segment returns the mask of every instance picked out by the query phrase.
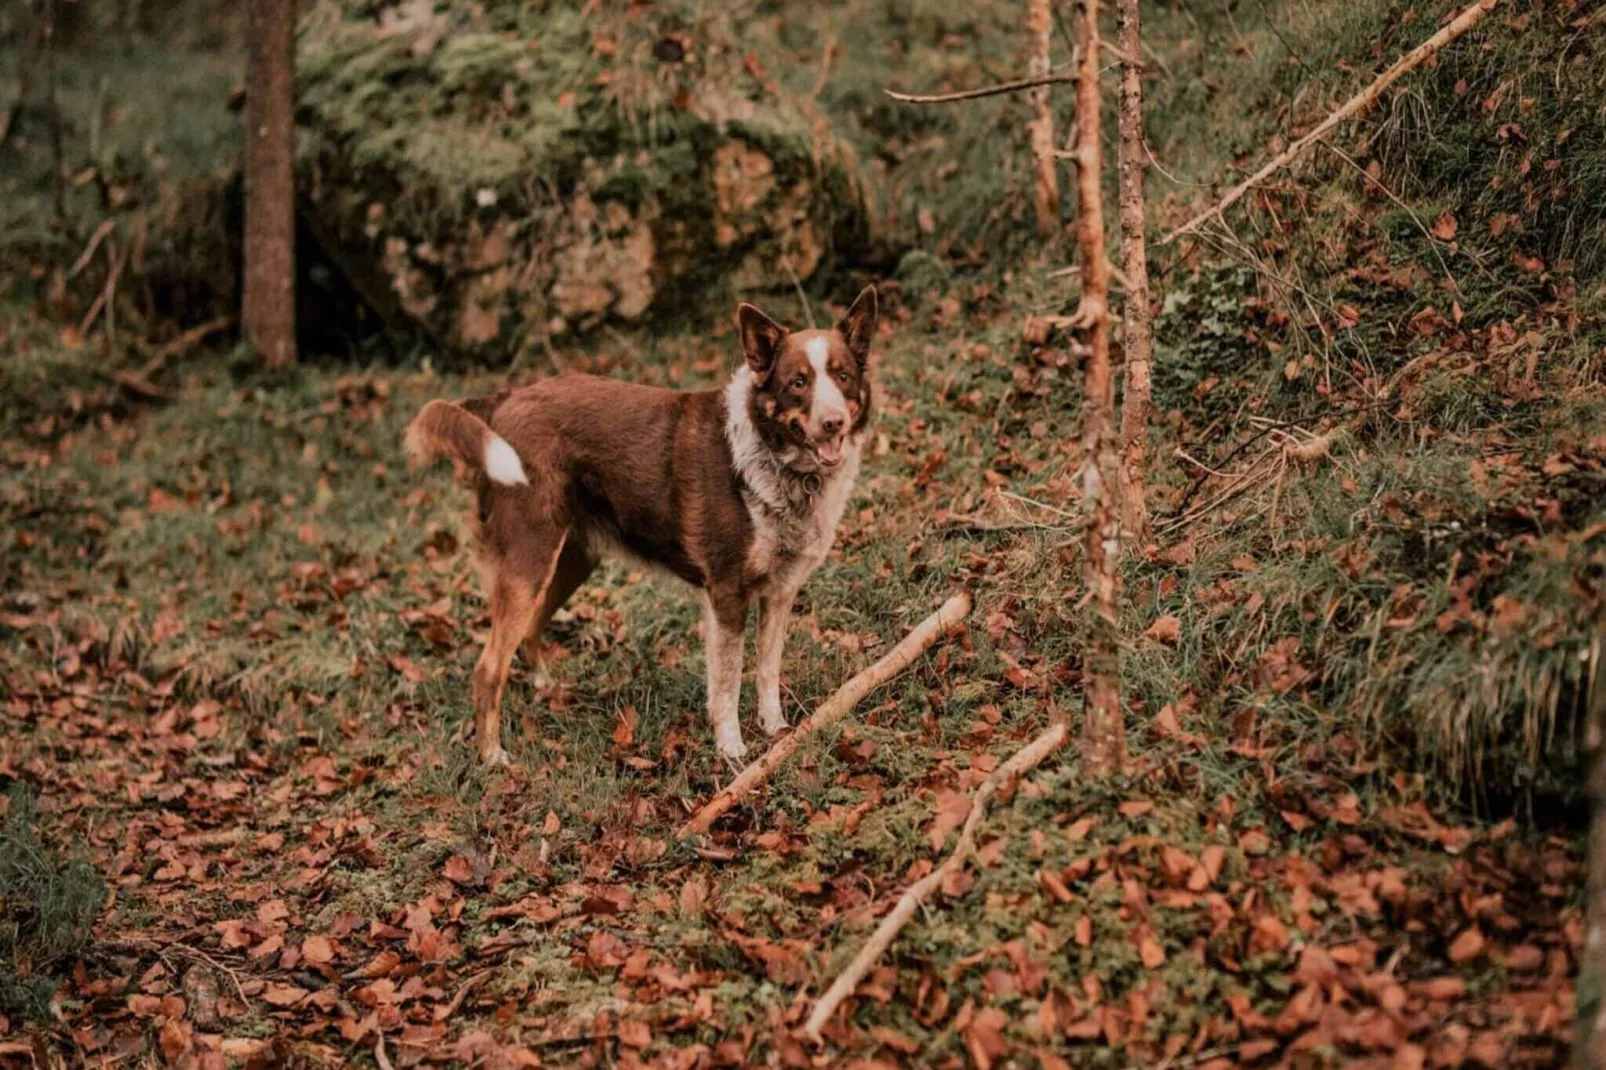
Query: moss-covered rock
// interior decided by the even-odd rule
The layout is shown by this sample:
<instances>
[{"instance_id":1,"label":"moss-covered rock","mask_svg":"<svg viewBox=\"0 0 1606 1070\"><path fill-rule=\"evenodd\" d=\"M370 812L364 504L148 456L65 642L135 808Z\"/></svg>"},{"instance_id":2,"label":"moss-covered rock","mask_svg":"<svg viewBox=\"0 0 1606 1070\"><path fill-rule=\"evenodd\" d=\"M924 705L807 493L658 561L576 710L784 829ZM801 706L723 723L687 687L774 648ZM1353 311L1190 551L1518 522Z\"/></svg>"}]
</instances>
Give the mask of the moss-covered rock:
<instances>
[{"instance_id":1,"label":"moss-covered rock","mask_svg":"<svg viewBox=\"0 0 1606 1070\"><path fill-rule=\"evenodd\" d=\"M811 278L834 253L864 241L867 224L853 160L822 118L766 78L762 65L724 39L716 23L693 18L674 3L581 15L578 4L348 3L325 0L304 16L298 62L302 175L311 210L347 256L365 259L383 276L383 313L423 323L447 348L491 358L508 355L544 337L614 319L631 322L679 313L711 288L762 289Z\"/></svg>"}]
</instances>

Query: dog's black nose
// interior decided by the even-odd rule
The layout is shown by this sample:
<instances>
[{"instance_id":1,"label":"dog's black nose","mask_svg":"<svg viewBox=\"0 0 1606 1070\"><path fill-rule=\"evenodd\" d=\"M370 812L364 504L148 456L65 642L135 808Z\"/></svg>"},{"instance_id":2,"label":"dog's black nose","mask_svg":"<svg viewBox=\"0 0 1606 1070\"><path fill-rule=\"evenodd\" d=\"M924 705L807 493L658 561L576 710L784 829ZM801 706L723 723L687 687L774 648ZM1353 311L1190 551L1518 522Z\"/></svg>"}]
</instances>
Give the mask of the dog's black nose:
<instances>
[{"instance_id":1,"label":"dog's black nose","mask_svg":"<svg viewBox=\"0 0 1606 1070\"><path fill-rule=\"evenodd\" d=\"M833 438L840 434L845 426L845 417L832 416L821 419L821 429L824 435Z\"/></svg>"}]
</instances>

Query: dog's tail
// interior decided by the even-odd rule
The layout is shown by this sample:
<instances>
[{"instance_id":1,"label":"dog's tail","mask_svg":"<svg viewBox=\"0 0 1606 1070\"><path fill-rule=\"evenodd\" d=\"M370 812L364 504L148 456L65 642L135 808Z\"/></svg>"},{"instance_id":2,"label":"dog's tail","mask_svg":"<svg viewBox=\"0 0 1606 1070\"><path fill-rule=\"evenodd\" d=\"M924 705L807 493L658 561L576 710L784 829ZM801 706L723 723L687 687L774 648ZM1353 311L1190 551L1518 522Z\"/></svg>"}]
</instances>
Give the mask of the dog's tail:
<instances>
[{"instance_id":1,"label":"dog's tail","mask_svg":"<svg viewBox=\"0 0 1606 1070\"><path fill-rule=\"evenodd\" d=\"M528 480L519 456L510 444L484 421L460 404L436 399L426 405L408 427L405 443L408 453L421 460L443 457L451 459L459 471L481 471L494 482L509 486L527 484Z\"/></svg>"}]
</instances>

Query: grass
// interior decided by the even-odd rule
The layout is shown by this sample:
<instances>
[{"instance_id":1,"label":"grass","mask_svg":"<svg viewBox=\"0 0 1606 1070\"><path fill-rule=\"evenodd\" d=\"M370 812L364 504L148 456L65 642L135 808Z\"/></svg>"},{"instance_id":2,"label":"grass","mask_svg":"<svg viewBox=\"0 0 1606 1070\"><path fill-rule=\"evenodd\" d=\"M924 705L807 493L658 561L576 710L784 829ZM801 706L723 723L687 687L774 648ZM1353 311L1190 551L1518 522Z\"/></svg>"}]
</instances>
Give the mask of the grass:
<instances>
[{"instance_id":1,"label":"grass","mask_svg":"<svg viewBox=\"0 0 1606 1070\"><path fill-rule=\"evenodd\" d=\"M743 1043L734 1063L786 1050L780 1027L849 955L887 901L935 854L927 833L944 793L962 792L1057 713L1079 714L1081 629L1074 435L1081 395L1074 362L1020 341L1025 314L1069 309L1076 289L1017 254L1028 207L1014 101L943 113L893 108L878 89L970 86L1014 72L1017 9L983 2L959 11L918 3L748 12L754 49L786 47L799 62L772 65L782 93L805 97L834 34L840 59L817 100L864 167L897 278L888 282L877 436L835 554L805 590L784 666L793 720L963 583L978 594L970 628L873 697L849 726L806 745L765 797L721 824L711 857L672 841L672 828L725 777L707 742L695 605L673 584L612 566L596 575L557 623L557 686L540 691L517 669L505 705L513 769L489 775L469 757L469 672L488 623L456 522L468 496L443 471L408 472L397 448L404 424L427 398L484 393L526 373L311 364L278 376L214 352L162 371L165 406L106 385L107 352L39 325L31 307L0 307L7 348L0 506L10 541L0 566L0 670L16 764L44 789L46 841L79 835L119 895L100 928L196 941L251 981L320 986L366 1008L344 975L386 948L442 993L476 969L489 973L448 1025L453 1039L486 1027L514 1041L593 1025L610 998L653 1018L656 1045ZM1160 264L1152 504L1161 532L1126 557L1122 625L1133 766L1125 780L1087 783L1071 750L998 804L967 888L909 926L854 1015L914 1039L932 1060L959 1059L977 1043L966 1014L999 1007L1021 1052L1040 1044L1087 1065L1157 1064L1176 1039L1233 1056L1299 993L1298 955L1328 948L1408 985L1460 977L1469 994L1446 1005L1412 1004L1405 1026L1423 1044L1495 1021L1527 1021L1513 1050L1541 1065L1565 1043L1509 1002L1570 989L1577 725L1601 615L1605 372L1589 197L1555 199L1553 182L1591 182L1592 129L1561 138L1547 97L1522 116L1522 86L1502 98L1561 167L1524 192L1506 111L1482 111L1493 69L1560 71L1567 106L1588 115L1600 83L1566 25L1536 17L1523 29L1491 23L1336 146L1378 172L1407 210L1335 155L1311 157L1209 245ZM1433 20L1382 4L1156 11L1152 140L1177 177L1201 180L1341 99ZM573 338L527 360L680 387L713 383L734 358L732 336L680 328ZM509 8L489 4L484 26L422 64L475 102L506 59ZM367 1058L374 1038L253 998L218 1029L234 1038L305 1028L330 1062ZM96 959L104 990L80 994L101 1044L127 1031L125 987ZM1166 872L1166 849L1221 852L1221 874L1193 901ZM273 953L352 920L331 979ZM233 950L214 927L283 896L293 917ZM391 936L422 912L461 951L442 967ZM1093 984L1120 1043L1040 1034L1043 1020L1086 1021ZM1181 524L1167 519L1229 486L1175 451L1221 471L1263 466L1242 493ZM1157 216L1180 218L1202 193L1155 176ZM1326 452L1300 462L1276 453L1290 429L1331 438ZM1544 950L1547 981L1503 965L1523 940ZM1447 950L1469 925L1494 949L1467 962ZM185 838L241 827L237 846L186 848ZM409 996L406 1024L428 1026L439 1001ZM868 1059L885 1041L859 1035L841 1046ZM1163 616L1178 618L1175 641L1143 636ZM1442 158L1469 138L1466 178ZM1399 146L1431 134L1433 151L1406 159ZM1370 1013L1376 990L1355 986L1347 1002ZM432 155L416 165L492 166ZM1457 237L1428 238L1448 212Z\"/></svg>"},{"instance_id":2,"label":"grass","mask_svg":"<svg viewBox=\"0 0 1606 1070\"><path fill-rule=\"evenodd\" d=\"M284 849L222 856L229 887L293 887L287 855L339 837L300 932L318 932L342 916L393 920L431 897L462 897L454 937L498 965L483 999L520 1001L524 1030L570 1028L616 987L604 942L615 936L659 961L717 975L718 1021L691 1030L707 1044L768 1022L763 1008L826 980L868 925L866 906L895 892L924 857L936 793L963 789L1060 709L1077 712L1077 555L1069 532L956 530L950 513L1003 521L1041 513L986 491L985 472L1009 471L1011 491L1046 503L1075 500L1062 440L1032 429L1070 420L1078 397L1066 371L1021 353L1013 325L962 285L948 293L975 310L954 321L935 294L915 311L890 302L876 445L837 552L807 589L785 663L795 718L961 582L981 596L970 632L870 699L862 720L805 747L761 805L734 814L719 835L744 851L734 863L710 864L671 840L673 825L723 777L705 737L695 606L672 584L611 567L584 588L558 625L557 689L539 693L517 672L506 703L512 773L488 777L469 757L468 675L487 621L456 526L467 495L442 471L408 473L394 444L424 399L493 389L503 376L311 369L225 381L192 365L173 404L71 434L12 454L5 495L22 547L5 579L9 627L0 672L30 709L64 686L107 695L114 720L152 741L164 707L196 741L181 766L196 783L242 778L254 835L284 834ZM933 1009L934 991L1030 1018L1049 991L1077 992L1090 972L1113 994L1154 986L1140 958L1120 874L1155 872L1160 844L1225 850L1223 882L1260 882L1272 890L1244 924L1305 911L1282 853L1324 850L1350 804L1369 822L1423 800L1444 804L1432 731L1398 737L1442 689L1450 710L1466 709L1462 665L1543 648L1530 637L1569 624L1541 616L1509 640L1475 630L1443 636L1431 624L1445 596L1425 589L1411 626L1377 631L1380 615L1401 616L1399 587L1452 555L1389 511L1388 496L1432 495L1485 553L1514 554L1515 573L1491 572L1496 591L1566 605L1551 591L1577 564L1506 546L1471 523L1489 508L1453 449L1409 458L1410 437L1390 423L1365 423L1287 487L1275 548L1268 519L1236 504L1133 560L1127 571L1127 635L1169 612L1184 623L1175 647L1133 637L1125 663L1137 765L1127 783L1082 784L1074 754L1020 789L988 825L989 856L968 893L910 929L891 957L898 999L865 1015L941 1051L961 1051L966 1036ZM1165 908L1145 924L1167 954L1159 997L1125 1050L1153 1050L1245 997L1270 1015L1288 994L1270 960L1239 976L1198 961L1196 915ZM717 378L732 338L658 338L654 362L624 366L610 347L564 352L565 364L688 386ZM110 795L93 810L63 815L57 835L93 820L164 838L230 826L239 812L205 802L174 824ZM158 859L125 871L112 929L156 923L172 880ZM50 714L29 730L27 745L74 769L93 752L73 715ZM1428 887L1449 863L1371 823L1383 846L1355 866L1398 865ZM1378 916L1360 929L1402 953L1408 977L1441 971L1438 929L1408 939ZM453 855L488 861L495 882L458 890L440 875ZM1522 443L1518 471L1571 502L1541 466L1556 442ZM164 759L141 743L109 775L134 781ZM1043 987L997 990L1014 948ZM180 926L252 912L222 900L167 920ZM1073 873L1069 903L1042 899L1041 871ZM1177 391L1189 428L1217 418L1191 388ZM1225 935L1205 955L1244 962L1250 936ZM1166 465L1156 473L1160 503L1178 495L1188 472ZM1198 369L1225 381L1241 363L1223 348ZM1358 924L1342 911L1313 921L1323 941ZM621 915L597 914L597 899L624 888L633 905ZM272 1027L256 1010L227 1026L233 1036ZM536 920L488 917L491 907L524 902ZM208 701L220 707L206 736L190 712ZM1270 837L1269 855L1240 846L1258 828ZM1376 556L1358 578L1346 570L1363 550ZM1095 824L1081 841L1064 831L1086 816ZM322 790L310 767L326 760L333 777ZM1147 813L1117 809L1134 798L1156 802ZM1312 673L1284 689L1280 680L1303 664Z\"/></svg>"},{"instance_id":3,"label":"grass","mask_svg":"<svg viewBox=\"0 0 1606 1070\"><path fill-rule=\"evenodd\" d=\"M41 1020L48 1018L50 1005L68 964L88 945L91 924L106 900L106 888L95 868L82 858L64 861L52 845L41 842L36 827L40 818L34 796L24 787L13 784L2 797L5 803L0 831L0 965L0 1012L19 1013Z\"/></svg>"}]
</instances>

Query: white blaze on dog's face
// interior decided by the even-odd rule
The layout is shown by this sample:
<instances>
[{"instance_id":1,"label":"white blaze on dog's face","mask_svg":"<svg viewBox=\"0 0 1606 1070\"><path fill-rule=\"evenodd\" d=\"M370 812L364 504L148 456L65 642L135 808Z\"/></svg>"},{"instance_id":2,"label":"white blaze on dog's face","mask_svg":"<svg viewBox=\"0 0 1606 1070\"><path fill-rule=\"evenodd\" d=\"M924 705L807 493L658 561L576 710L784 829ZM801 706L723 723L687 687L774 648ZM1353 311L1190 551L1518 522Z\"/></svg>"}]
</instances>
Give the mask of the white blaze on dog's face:
<instances>
[{"instance_id":1,"label":"white blaze on dog's face","mask_svg":"<svg viewBox=\"0 0 1606 1070\"><path fill-rule=\"evenodd\" d=\"M871 399L868 375L869 350L877 319L875 289L866 287L843 320L832 329L789 332L749 304L738 309L744 348L754 381L749 400L753 421L763 440L796 470L831 470L842 462L846 446L868 423Z\"/></svg>"}]
</instances>

